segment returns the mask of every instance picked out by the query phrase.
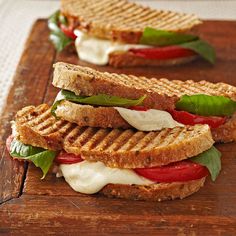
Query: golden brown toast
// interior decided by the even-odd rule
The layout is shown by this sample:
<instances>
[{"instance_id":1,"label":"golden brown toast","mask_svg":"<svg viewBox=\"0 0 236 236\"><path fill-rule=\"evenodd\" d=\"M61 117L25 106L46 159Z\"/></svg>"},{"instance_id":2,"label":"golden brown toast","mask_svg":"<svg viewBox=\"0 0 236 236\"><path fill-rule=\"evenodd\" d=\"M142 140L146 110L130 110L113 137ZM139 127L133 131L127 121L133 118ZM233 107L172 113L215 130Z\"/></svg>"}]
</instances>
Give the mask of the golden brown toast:
<instances>
[{"instance_id":1,"label":"golden brown toast","mask_svg":"<svg viewBox=\"0 0 236 236\"><path fill-rule=\"evenodd\" d=\"M164 165L192 157L197 155L210 148L214 142L211 135L209 127L205 125L178 127L171 129L163 129L162 131L150 132L143 132L130 129L125 130L117 129L106 129L86 127L80 127L72 123L61 120L57 120L50 112L50 108L45 104L36 107L30 106L23 109L17 113L16 120L16 127L19 134L19 138L23 143L41 147L48 149L57 150L65 149L69 153L74 153L89 161L100 161L109 167L126 168L138 168Z\"/></svg>"},{"instance_id":2,"label":"golden brown toast","mask_svg":"<svg viewBox=\"0 0 236 236\"><path fill-rule=\"evenodd\" d=\"M199 25L201 22L196 15L192 14L179 13L166 10L157 10L124 0L105 0L101 1L93 0L61 0L61 7L60 9L63 15L67 16L68 20L79 29L89 34L97 37L129 43L138 43L143 32L146 27L150 27L170 31L178 32L189 31L193 27Z\"/></svg>"}]
</instances>

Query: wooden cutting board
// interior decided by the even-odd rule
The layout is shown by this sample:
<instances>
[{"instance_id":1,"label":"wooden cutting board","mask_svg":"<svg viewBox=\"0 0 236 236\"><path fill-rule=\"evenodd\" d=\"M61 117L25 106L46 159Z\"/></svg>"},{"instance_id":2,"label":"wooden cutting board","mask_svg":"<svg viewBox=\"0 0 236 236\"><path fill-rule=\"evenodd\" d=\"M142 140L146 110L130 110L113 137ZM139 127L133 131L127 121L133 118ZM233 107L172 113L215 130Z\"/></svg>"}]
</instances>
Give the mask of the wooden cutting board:
<instances>
[{"instance_id":1,"label":"wooden cutting board","mask_svg":"<svg viewBox=\"0 0 236 236\"><path fill-rule=\"evenodd\" d=\"M33 234L41 235L45 233L64 234L78 234L95 235L100 234L107 235L111 234L116 235L126 234L145 235L157 234L162 235L236 235L236 143L216 145L218 149L223 153L222 160L223 169L216 182L212 182L208 179L204 187L197 193L183 200L156 202L132 201L116 199L109 199L99 195L88 196L77 193L70 189L62 178L56 178L53 174L49 173L45 180L40 180L41 172L33 166L25 163L12 160L5 149L5 141L10 133L10 120L12 120L16 111L29 104L37 105L44 102L51 103L55 97L58 90L51 85L52 73L52 64L57 61L65 61L88 66L88 64L78 61L77 57L69 50L57 54L48 39L49 34L45 20L38 20L34 25L25 46L24 52L16 71L13 85L11 89L1 118L0 129L0 152L1 156L0 165L0 211L0 233L20 235ZM167 68L153 68L149 67L139 68L117 69L106 67L94 67L100 70L134 74L184 80L188 79L199 80L206 79L213 82L224 81L236 86L236 22L216 21L206 21L199 29L201 35L215 46L217 53L217 62L214 67L201 60L182 66Z\"/></svg>"}]
</instances>

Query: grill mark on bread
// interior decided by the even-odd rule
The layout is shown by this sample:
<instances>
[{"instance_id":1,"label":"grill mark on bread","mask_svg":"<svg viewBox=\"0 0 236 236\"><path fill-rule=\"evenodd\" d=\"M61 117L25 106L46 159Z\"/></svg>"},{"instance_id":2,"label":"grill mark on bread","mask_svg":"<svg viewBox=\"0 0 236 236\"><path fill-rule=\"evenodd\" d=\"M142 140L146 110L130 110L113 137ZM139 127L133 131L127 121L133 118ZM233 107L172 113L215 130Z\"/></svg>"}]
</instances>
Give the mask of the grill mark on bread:
<instances>
[{"instance_id":1,"label":"grill mark on bread","mask_svg":"<svg viewBox=\"0 0 236 236\"><path fill-rule=\"evenodd\" d=\"M87 145L85 144L89 141L87 140L91 140L91 139L94 134L94 129L89 127L83 128L85 129L78 127L76 128L78 129L82 129L81 131L83 132L79 132L78 131L79 135L76 139L74 143L71 143L71 144L76 146L78 143L80 146Z\"/></svg>"},{"instance_id":2,"label":"grill mark on bread","mask_svg":"<svg viewBox=\"0 0 236 236\"><path fill-rule=\"evenodd\" d=\"M128 130L124 130L124 131L119 130L119 132L116 131L118 130L112 131L117 134L117 137L112 140L114 142L111 145L107 146L107 150L108 152L111 151L116 151L120 149L122 145L128 141L133 135L133 131L129 129Z\"/></svg>"},{"instance_id":3,"label":"grill mark on bread","mask_svg":"<svg viewBox=\"0 0 236 236\"><path fill-rule=\"evenodd\" d=\"M81 0L76 2L71 0L63 0L61 3L61 12L68 17L70 22L70 18L75 19L77 27L82 30L87 32L92 35L101 38L106 38L106 39L122 41L128 43L138 43L141 35L143 31L147 26L159 29L175 31L176 32L189 30L194 26L199 24L202 22L193 14L178 13L166 10L158 10L154 9L134 3L130 3L127 1L119 1L109 0L98 2L94 0Z\"/></svg>"},{"instance_id":4,"label":"grill mark on bread","mask_svg":"<svg viewBox=\"0 0 236 236\"><path fill-rule=\"evenodd\" d=\"M122 152L123 151L135 151L135 154L137 150L134 149L134 147L138 144L139 140L143 140L142 139L145 135L145 133L140 131L136 132L133 132L133 134L126 142L119 150Z\"/></svg>"},{"instance_id":5,"label":"grill mark on bread","mask_svg":"<svg viewBox=\"0 0 236 236\"><path fill-rule=\"evenodd\" d=\"M112 146L113 142L117 141L118 137L120 137L121 131L119 132L115 132L118 130L111 130L108 134L104 135L104 138L103 139L101 138L100 142L97 144L96 149L102 149L100 150L108 149ZM109 142L106 141L109 140Z\"/></svg>"},{"instance_id":6,"label":"grill mark on bread","mask_svg":"<svg viewBox=\"0 0 236 236\"><path fill-rule=\"evenodd\" d=\"M47 131L41 130L39 126L29 125L27 122L23 124L18 122L19 119L27 119L27 117L20 117L20 112L17 113L16 124L20 139L25 143L43 147L47 149L57 150L63 147L67 152L81 155L85 159L91 161L101 161L106 165L111 167L130 168L147 167L163 165L190 157L198 154L210 148L213 142L208 125L197 125L193 127L180 127L172 129L165 129L161 131L151 132L146 132L131 130L124 131L119 129L101 129L88 127L82 128L66 121L60 122L55 119L51 119L52 115L44 121L45 125L48 122L52 128ZM40 119L43 114L39 114L34 120ZM49 106L47 109L50 110Z\"/></svg>"},{"instance_id":7,"label":"grill mark on bread","mask_svg":"<svg viewBox=\"0 0 236 236\"><path fill-rule=\"evenodd\" d=\"M70 145L73 143L77 143L79 147L80 144L79 139L80 138L82 133L86 130L87 127L78 127L78 126L74 124L74 128L70 131L67 134L66 132L64 136L65 142L65 146Z\"/></svg>"},{"instance_id":8,"label":"grill mark on bread","mask_svg":"<svg viewBox=\"0 0 236 236\"><path fill-rule=\"evenodd\" d=\"M27 125L31 125L34 126L32 125L38 126L36 125L42 126L43 121L49 118L52 118L50 112L50 110L44 111L44 109L39 109L39 111L34 113L36 114L32 116L32 114L28 114L30 115L29 120L27 123L29 124ZM40 115L36 118L38 119L34 119L34 117L38 116L36 115Z\"/></svg>"},{"instance_id":9,"label":"grill mark on bread","mask_svg":"<svg viewBox=\"0 0 236 236\"><path fill-rule=\"evenodd\" d=\"M44 134L51 133L52 129L53 131L53 128L50 123L50 122L47 121L50 120L54 121L54 117L48 117L48 119L47 120L43 120L42 118L37 122L39 122L38 124L34 124L35 125L35 128L36 126L38 130L43 132ZM57 130L58 128L58 124L54 125L56 126L54 129ZM61 123L63 124L63 122L61 119L60 122ZM30 124L28 125L34 125L32 124Z\"/></svg>"},{"instance_id":10,"label":"grill mark on bread","mask_svg":"<svg viewBox=\"0 0 236 236\"><path fill-rule=\"evenodd\" d=\"M137 151L141 149L145 149L150 142L151 144L152 139L155 137L155 133L153 132L147 132L147 134L146 132L142 138L140 136L140 142L137 143L132 149L132 150L136 150Z\"/></svg>"},{"instance_id":11,"label":"grill mark on bread","mask_svg":"<svg viewBox=\"0 0 236 236\"><path fill-rule=\"evenodd\" d=\"M92 149L96 150L98 145L104 140L108 145L110 141L111 140L107 137L109 137L109 132L110 134L109 130L99 129L95 130L94 128L93 131L94 131L89 140L90 141L85 143L87 144L84 144L83 149L86 150L92 150ZM101 150L103 150L102 148Z\"/></svg>"},{"instance_id":12,"label":"grill mark on bread","mask_svg":"<svg viewBox=\"0 0 236 236\"><path fill-rule=\"evenodd\" d=\"M155 148L155 146L160 145L164 142L165 138L168 134L169 130L168 129L164 129L162 130L157 134L154 133L155 136L154 137L150 143L149 142L145 148L143 148L145 152L146 151L147 151L153 148Z\"/></svg>"}]
</instances>

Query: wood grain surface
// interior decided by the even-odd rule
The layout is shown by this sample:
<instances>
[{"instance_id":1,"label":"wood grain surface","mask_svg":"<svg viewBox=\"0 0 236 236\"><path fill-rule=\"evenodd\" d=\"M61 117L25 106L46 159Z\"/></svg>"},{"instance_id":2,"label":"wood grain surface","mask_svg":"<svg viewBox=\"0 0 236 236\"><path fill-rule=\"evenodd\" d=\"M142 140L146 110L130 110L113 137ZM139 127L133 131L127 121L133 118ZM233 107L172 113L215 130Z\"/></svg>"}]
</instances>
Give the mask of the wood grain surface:
<instances>
[{"instance_id":1,"label":"wood grain surface","mask_svg":"<svg viewBox=\"0 0 236 236\"><path fill-rule=\"evenodd\" d=\"M208 179L204 187L197 193L183 200L168 201L159 203L154 202L132 201L106 198L98 194L88 196L74 192L61 178L57 178L50 172L44 180L40 180L41 172L32 165L12 160L5 149L5 140L10 133L10 122L13 118L16 111L27 105L37 105L43 102L52 103L58 90L51 85L52 73L52 64L57 61L64 61L93 67L100 70L134 74L150 77L166 77L170 79L179 79L184 80L188 79L199 80L206 79L213 82L222 81L232 84L236 86L236 22L206 21L199 29L200 34L215 46L217 53L217 64L212 66L202 60L186 65L168 68L128 68L118 69L107 67L98 67L79 61L76 55L69 49L57 54L48 40L48 30L45 20L38 20L33 27L14 78L14 83L11 89L1 118L0 129L0 153L1 157L0 164L0 234L27 235L40 235L47 233L62 235L68 234L105 235L120 235L124 234L147 235L157 234L162 235L236 235L236 147L234 143L216 145L222 153L222 163L223 169L216 182L212 182Z\"/></svg>"}]
</instances>

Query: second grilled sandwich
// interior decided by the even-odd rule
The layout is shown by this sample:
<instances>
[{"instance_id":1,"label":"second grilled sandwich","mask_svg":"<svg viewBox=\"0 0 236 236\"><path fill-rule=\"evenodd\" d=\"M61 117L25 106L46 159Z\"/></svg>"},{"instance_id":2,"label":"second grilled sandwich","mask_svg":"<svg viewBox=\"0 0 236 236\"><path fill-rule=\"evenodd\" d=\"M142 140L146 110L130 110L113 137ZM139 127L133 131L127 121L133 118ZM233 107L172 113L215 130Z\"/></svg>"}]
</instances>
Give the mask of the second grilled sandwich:
<instances>
[{"instance_id":1,"label":"second grilled sandwich","mask_svg":"<svg viewBox=\"0 0 236 236\"><path fill-rule=\"evenodd\" d=\"M163 128L172 128L178 126L200 124L208 124L211 128L214 140L218 142L227 142L236 140L236 122L235 118L236 104L236 87L223 83L212 83L205 81L195 82L190 80L184 81L161 79L139 77L131 75L117 74L97 71L89 68L63 63L56 63L54 69L53 85L62 89L55 102L52 110L56 116L68 121L76 123L80 126L86 126L108 128L134 128L144 131L160 130Z\"/></svg>"}]
</instances>

